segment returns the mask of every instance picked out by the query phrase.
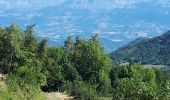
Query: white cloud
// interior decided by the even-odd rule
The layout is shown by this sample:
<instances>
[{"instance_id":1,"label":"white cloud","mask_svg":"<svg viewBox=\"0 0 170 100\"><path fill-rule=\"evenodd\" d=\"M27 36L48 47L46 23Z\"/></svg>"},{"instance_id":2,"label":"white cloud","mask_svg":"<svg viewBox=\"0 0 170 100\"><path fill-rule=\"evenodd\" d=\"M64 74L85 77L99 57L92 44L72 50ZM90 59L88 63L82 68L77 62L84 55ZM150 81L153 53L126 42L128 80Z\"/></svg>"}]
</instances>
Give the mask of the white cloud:
<instances>
[{"instance_id":1,"label":"white cloud","mask_svg":"<svg viewBox=\"0 0 170 100\"><path fill-rule=\"evenodd\" d=\"M58 39L62 36L61 35L57 35L59 34L55 35L49 38Z\"/></svg>"},{"instance_id":2,"label":"white cloud","mask_svg":"<svg viewBox=\"0 0 170 100\"><path fill-rule=\"evenodd\" d=\"M51 21L46 25L49 27L55 26L60 24L59 23L55 21Z\"/></svg>"},{"instance_id":3,"label":"white cloud","mask_svg":"<svg viewBox=\"0 0 170 100\"><path fill-rule=\"evenodd\" d=\"M151 2L152 0L151 1L145 0L1 0L0 3L0 8L7 9L20 9L25 8L34 9L38 9L50 6L59 6L63 4L68 4L61 7L65 7L77 9L81 9L96 10L106 9L109 10L116 8L131 8L135 7L135 5L140 3L147 2Z\"/></svg>"},{"instance_id":4,"label":"white cloud","mask_svg":"<svg viewBox=\"0 0 170 100\"><path fill-rule=\"evenodd\" d=\"M3 10L0 10L0 14L4 12Z\"/></svg>"},{"instance_id":5,"label":"white cloud","mask_svg":"<svg viewBox=\"0 0 170 100\"><path fill-rule=\"evenodd\" d=\"M100 10L102 9L106 11L107 10L105 9L110 10L117 8L134 8L136 4L142 3L145 2L150 2L147 0L80 0L82 1L78 0L75 0L71 2L70 3L69 7L77 9L77 8L79 9L83 9L96 10Z\"/></svg>"},{"instance_id":6,"label":"white cloud","mask_svg":"<svg viewBox=\"0 0 170 100\"><path fill-rule=\"evenodd\" d=\"M23 19L29 20L35 17L38 17L44 15L40 13L28 13L27 15L22 18Z\"/></svg>"},{"instance_id":7,"label":"white cloud","mask_svg":"<svg viewBox=\"0 0 170 100\"><path fill-rule=\"evenodd\" d=\"M25 11L27 12L18 11L17 9L15 12L8 12L8 10L0 10L0 17L9 17L10 18L15 17L17 20L17 18L27 20L29 20L35 17L39 17L43 15L42 13L34 12L33 11L29 12Z\"/></svg>"},{"instance_id":8,"label":"white cloud","mask_svg":"<svg viewBox=\"0 0 170 100\"><path fill-rule=\"evenodd\" d=\"M8 15L6 14L0 14L0 17L8 17Z\"/></svg>"},{"instance_id":9,"label":"white cloud","mask_svg":"<svg viewBox=\"0 0 170 100\"><path fill-rule=\"evenodd\" d=\"M105 22L101 22L98 27L100 28L98 29L103 29L107 28L107 23Z\"/></svg>"},{"instance_id":10,"label":"white cloud","mask_svg":"<svg viewBox=\"0 0 170 100\"><path fill-rule=\"evenodd\" d=\"M124 32L123 34L123 36L124 34L127 39L130 39L137 38L135 37L128 32Z\"/></svg>"},{"instance_id":11,"label":"white cloud","mask_svg":"<svg viewBox=\"0 0 170 100\"><path fill-rule=\"evenodd\" d=\"M5 13L4 14L4 10L0 10L0 17L8 17L9 15Z\"/></svg>"},{"instance_id":12,"label":"white cloud","mask_svg":"<svg viewBox=\"0 0 170 100\"><path fill-rule=\"evenodd\" d=\"M161 5L162 7L169 8L170 6L170 0L158 0L154 2L156 3L155 4L159 6Z\"/></svg>"},{"instance_id":13,"label":"white cloud","mask_svg":"<svg viewBox=\"0 0 170 100\"><path fill-rule=\"evenodd\" d=\"M25 8L34 9L38 9L50 6L57 6L63 4L61 3L65 3L66 0L1 0L0 3L0 9L21 9Z\"/></svg>"},{"instance_id":14,"label":"white cloud","mask_svg":"<svg viewBox=\"0 0 170 100\"><path fill-rule=\"evenodd\" d=\"M101 30L96 30L91 33L93 34L101 34Z\"/></svg>"},{"instance_id":15,"label":"white cloud","mask_svg":"<svg viewBox=\"0 0 170 100\"><path fill-rule=\"evenodd\" d=\"M140 37L148 37L148 33L143 32L139 32L138 35Z\"/></svg>"},{"instance_id":16,"label":"white cloud","mask_svg":"<svg viewBox=\"0 0 170 100\"><path fill-rule=\"evenodd\" d=\"M92 33L96 33L105 34L105 30L107 30L109 25L108 24L107 22L100 22L96 28Z\"/></svg>"},{"instance_id":17,"label":"white cloud","mask_svg":"<svg viewBox=\"0 0 170 100\"><path fill-rule=\"evenodd\" d=\"M161 34L166 31L169 30L169 27L165 25L167 24L164 25L156 23L147 22L145 21L137 21L135 22L130 24L127 28L127 32L130 33L128 36L131 35L129 36L134 38L141 37L147 37L145 36L149 37L152 37L156 35Z\"/></svg>"},{"instance_id":18,"label":"white cloud","mask_svg":"<svg viewBox=\"0 0 170 100\"><path fill-rule=\"evenodd\" d=\"M116 1L112 4L114 4L113 7L116 8L132 8L137 4L145 2L149 2L146 0L114 0Z\"/></svg>"},{"instance_id":19,"label":"white cloud","mask_svg":"<svg viewBox=\"0 0 170 100\"><path fill-rule=\"evenodd\" d=\"M121 42L125 40L119 39L111 39L112 42Z\"/></svg>"},{"instance_id":20,"label":"white cloud","mask_svg":"<svg viewBox=\"0 0 170 100\"><path fill-rule=\"evenodd\" d=\"M111 35L120 34L117 32L110 32L106 33L106 35Z\"/></svg>"},{"instance_id":21,"label":"white cloud","mask_svg":"<svg viewBox=\"0 0 170 100\"><path fill-rule=\"evenodd\" d=\"M58 7L60 6L64 8L67 7L67 8L80 9L87 9L91 11L97 11L102 10L106 11L115 9L116 8L122 9L123 8L132 8L136 7L137 4L144 3L150 3L154 5L160 5L164 7L170 7L170 0L1 0L0 3L0 9L26 9L24 8L31 9L40 9L45 7L54 6Z\"/></svg>"},{"instance_id":22,"label":"white cloud","mask_svg":"<svg viewBox=\"0 0 170 100\"><path fill-rule=\"evenodd\" d=\"M49 33L51 33L47 36L53 38L53 35L49 35L52 33L52 34L54 33L61 36L66 37L68 35L74 35L78 34L83 33L83 32L78 25L77 25L73 22L75 18L77 21L78 17L76 16L72 16L72 14L70 13L65 13L64 15L60 16L53 16L49 18L48 19L47 23L48 22L46 26L47 28L46 32ZM57 38L57 37L58 36L54 37Z\"/></svg>"}]
</instances>

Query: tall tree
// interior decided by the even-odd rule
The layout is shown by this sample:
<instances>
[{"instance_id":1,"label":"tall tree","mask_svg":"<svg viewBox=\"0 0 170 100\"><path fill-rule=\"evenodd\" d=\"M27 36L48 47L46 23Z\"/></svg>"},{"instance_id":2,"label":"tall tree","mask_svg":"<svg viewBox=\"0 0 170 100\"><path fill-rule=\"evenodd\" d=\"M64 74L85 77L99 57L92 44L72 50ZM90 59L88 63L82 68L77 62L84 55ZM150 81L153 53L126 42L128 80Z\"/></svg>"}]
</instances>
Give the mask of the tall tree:
<instances>
[{"instance_id":1,"label":"tall tree","mask_svg":"<svg viewBox=\"0 0 170 100\"><path fill-rule=\"evenodd\" d=\"M22 40L22 33L21 33L17 24L12 24L11 26L6 28L1 31L2 33L1 39L0 42L0 49L1 53L0 51L1 58L0 58L2 62L0 63L3 68L4 69L0 69L5 73L10 72L15 69L18 65L19 63L17 62L22 62L20 58L22 57L22 52L21 48Z\"/></svg>"},{"instance_id":2,"label":"tall tree","mask_svg":"<svg viewBox=\"0 0 170 100\"><path fill-rule=\"evenodd\" d=\"M42 58L46 57L46 51L47 39L43 39L38 45L37 54L40 59L44 59Z\"/></svg>"},{"instance_id":3,"label":"tall tree","mask_svg":"<svg viewBox=\"0 0 170 100\"><path fill-rule=\"evenodd\" d=\"M77 46L80 44L81 40L79 34L76 38L76 41L74 45Z\"/></svg>"},{"instance_id":4,"label":"tall tree","mask_svg":"<svg viewBox=\"0 0 170 100\"><path fill-rule=\"evenodd\" d=\"M35 25L36 24L28 26L27 26L25 31L24 32L25 37L24 38L24 45L26 49L32 52L35 52L37 47L37 41L34 35L34 29L33 29Z\"/></svg>"},{"instance_id":5,"label":"tall tree","mask_svg":"<svg viewBox=\"0 0 170 100\"><path fill-rule=\"evenodd\" d=\"M108 91L107 88L108 89L110 82L109 76L109 72L111 65L110 61L109 56L104 53L98 41L97 40L97 36L96 39L93 39L93 38L87 41L88 40L82 40L79 44L79 46L75 46L75 47L71 56L72 60L73 63L83 79L85 81L93 85L97 86L97 88L103 95L105 94L102 90L106 89L106 91L104 92Z\"/></svg>"},{"instance_id":6,"label":"tall tree","mask_svg":"<svg viewBox=\"0 0 170 100\"><path fill-rule=\"evenodd\" d=\"M66 40L64 45L65 51L69 51L73 46L73 41L71 36L68 36Z\"/></svg>"},{"instance_id":7,"label":"tall tree","mask_svg":"<svg viewBox=\"0 0 170 100\"><path fill-rule=\"evenodd\" d=\"M124 66L114 67L111 72L110 76L112 81L112 86L114 90L113 99L117 99L120 100L120 98L123 99L127 99L148 100L156 99L157 97L157 86L155 80L155 73L153 69L149 68L144 68L144 67L140 65L132 64L133 65Z\"/></svg>"}]
</instances>

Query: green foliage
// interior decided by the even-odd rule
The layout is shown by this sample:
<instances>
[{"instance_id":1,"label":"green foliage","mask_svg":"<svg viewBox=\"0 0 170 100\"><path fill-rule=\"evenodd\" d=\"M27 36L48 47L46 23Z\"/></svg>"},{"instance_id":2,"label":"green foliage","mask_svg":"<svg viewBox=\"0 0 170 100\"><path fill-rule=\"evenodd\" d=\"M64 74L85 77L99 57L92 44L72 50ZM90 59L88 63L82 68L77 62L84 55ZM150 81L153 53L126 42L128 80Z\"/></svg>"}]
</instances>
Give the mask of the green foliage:
<instances>
[{"instance_id":1,"label":"green foliage","mask_svg":"<svg viewBox=\"0 0 170 100\"><path fill-rule=\"evenodd\" d=\"M33 31L32 27L28 26L26 30L27 31L21 32L19 28L16 24L12 24L11 26L4 28L0 28L0 72L3 73L7 74L7 80L6 82L7 88L1 91L0 95L2 95L3 99L1 100L11 100L9 99L16 100L24 100L37 98L38 99L40 97L36 97L40 94L41 94L40 90L40 86L46 83L45 79L46 79L43 72L42 64L39 59L36 59L36 56L37 42L34 36L33 35Z\"/></svg>"},{"instance_id":2,"label":"green foliage","mask_svg":"<svg viewBox=\"0 0 170 100\"><path fill-rule=\"evenodd\" d=\"M32 91L26 92L25 90L17 89L17 91L13 91L9 89L4 89L6 90L0 90L0 100L45 100L45 97L43 93L42 94L40 90L35 91L35 88L34 91Z\"/></svg>"},{"instance_id":3,"label":"green foliage","mask_svg":"<svg viewBox=\"0 0 170 100\"><path fill-rule=\"evenodd\" d=\"M47 87L48 89L46 90L51 91L55 91L59 89L60 87L61 89L61 86L64 80L63 74L62 59L64 54L64 50L61 48L47 48L46 53L42 55L47 55L43 58L42 62L43 60L43 68L46 74L47 78Z\"/></svg>"},{"instance_id":4,"label":"green foliage","mask_svg":"<svg viewBox=\"0 0 170 100\"><path fill-rule=\"evenodd\" d=\"M81 40L77 37L76 41L75 46L71 53L71 60L74 65L79 73L83 80L89 83L90 84L98 86L96 87L100 95L106 95L108 91L110 85L109 72L111 66L109 57L103 51L98 41L96 36L94 37L91 38L93 39L86 41L88 40Z\"/></svg>"},{"instance_id":5,"label":"green foliage","mask_svg":"<svg viewBox=\"0 0 170 100\"><path fill-rule=\"evenodd\" d=\"M0 99L5 100L29 100L27 99L36 100L42 100L44 99L44 95L41 92L39 87L44 83L44 78L43 76L39 71L32 68L26 67L22 66L24 67L20 67L17 71L17 73L13 74L9 74L6 81L6 85L7 85L5 89L1 89L0 92Z\"/></svg>"},{"instance_id":6,"label":"green foliage","mask_svg":"<svg viewBox=\"0 0 170 100\"><path fill-rule=\"evenodd\" d=\"M16 24L12 24L11 26L4 28L0 28L0 72L6 74L7 78L6 82L3 84L6 84L4 88L0 88L0 100L40 100L44 99L44 94L40 91L56 91L63 92L65 91L71 95L73 95L79 100L99 100L110 99L111 95L115 99L124 99L145 100L160 99L167 100L170 96L170 79L169 77L170 73L168 70L145 68L143 66L130 63L130 65L126 66L119 66L111 68L111 61L108 55L104 53L104 52L98 40L98 34L94 35L91 39L81 39L78 35L75 42L73 41L71 36L67 36L64 47L51 47L47 46L47 39L44 39L38 43L34 35L33 25L27 27L25 31L22 32ZM134 60L131 58L140 56L137 60L145 62L148 61L144 58L149 58L157 52L156 48L158 40L153 39L152 42L147 43L148 39L142 42L136 42L134 46L132 43L129 47L125 48L125 52L118 51L118 54L116 54L116 59L120 60L124 60L124 56L122 57L126 53L126 49L130 50L127 54L131 54L133 50L137 50L133 46L141 47L142 53L139 49L131 57L130 55L126 57L126 60ZM146 47L152 46L151 47L152 54L143 47L138 44L146 43ZM138 56L138 51L142 54ZM151 62L155 63L153 60L149 60ZM164 55L161 51L160 53ZM167 43L168 41L164 42Z\"/></svg>"},{"instance_id":7,"label":"green foliage","mask_svg":"<svg viewBox=\"0 0 170 100\"><path fill-rule=\"evenodd\" d=\"M26 30L24 32L24 45L25 49L31 52L35 52L37 48L38 44L36 38L34 36L34 32L33 27L36 25L29 25L31 26L27 26Z\"/></svg>"},{"instance_id":8,"label":"green foliage","mask_svg":"<svg viewBox=\"0 0 170 100\"><path fill-rule=\"evenodd\" d=\"M133 65L123 66L113 67L113 69L111 71L110 76L113 89L113 98L122 100L123 99L142 100L163 99L164 100L168 99L169 95L169 88L168 90L169 84L166 78L164 77L167 75L163 75L163 74L160 69L158 69L144 68L144 67L140 65L132 64Z\"/></svg>"},{"instance_id":9,"label":"green foliage","mask_svg":"<svg viewBox=\"0 0 170 100\"><path fill-rule=\"evenodd\" d=\"M74 84L76 84L74 90L74 95L76 96L77 100L97 100L97 93L94 86L91 86L91 85L81 81L78 82Z\"/></svg>"},{"instance_id":10,"label":"green foliage","mask_svg":"<svg viewBox=\"0 0 170 100\"><path fill-rule=\"evenodd\" d=\"M32 65L31 63L30 66L22 66L17 69L17 72L13 73L8 75L6 85L7 83L8 89L11 92L8 92L12 94L17 91L18 95L16 98L19 100L30 99L38 98L40 97L37 97L41 95L40 86L44 84L45 84L45 76L41 72L41 68L39 68L38 64L34 64L37 65L35 67L33 63ZM13 95L12 96L13 98ZM20 95L22 96L19 96Z\"/></svg>"},{"instance_id":11,"label":"green foliage","mask_svg":"<svg viewBox=\"0 0 170 100\"><path fill-rule=\"evenodd\" d=\"M46 51L47 39L43 39L38 45L37 54L38 58L43 59L46 55Z\"/></svg>"},{"instance_id":12,"label":"green foliage","mask_svg":"<svg viewBox=\"0 0 170 100\"><path fill-rule=\"evenodd\" d=\"M71 81L72 82L76 80L76 81L81 80L81 77L75 67L72 67L74 66L70 63L72 62L66 62L63 66L64 70L63 71L65 80Z\"/></svg>"},{"instance_id":13,"label":"green foliage","mask_svg":"<svg viewBox=\"0 0 170 100\"><path fill-rule=\"evenodd\" d=\"M2 29L1 28L0 34L2 34L0 38L0 52L1 50L0 55L0 71L3 73L8 73L12 71L16 70L16 68L18 64L22 64L23 63L18 63L18 61L22 61L21 57L22 57L21 45L22 41L23 37L22 39L22 34L19 29L19 27L15 24L10 25L12 26Z\"/></svg>"},{"instance_id":14,"label":"green foliage","mask_svg":"<svg viewBox=\"0 0 170 100\"><path fill-rule=\"evenodd\" d=\"M64 44L65 51L66 51L70 50L73 46L73 41L71 36L68 36L65 42L64 41L65 45Z\"/></svg>"},{"instance_id":15,"label":"green foliage","mask_svg":"<svg viewBox=\"0 0 170 100\"><path fill-rule=\"evenodd\" d=\"M156 74L156 81L158 89L158 91L157 95L160 99L161 98L165 100L170 98L170 90L169 85L170 87L169 83L170 79L169 78L169 74L170 74L169 70L159 69L154 69Z\"/></svg>"},{"instance_id":16,"label":"green foliage","mask_svg":"<svg viewBox=\"0 0 170 100\"><path fill-rule=\"evenodd\" d=\"M73 91L74 91L75 82L69 81L70 80L65 80L63 84L63 88L65 91L67 93L71 95L74 95Z\"/></svg>"}]
</instances>

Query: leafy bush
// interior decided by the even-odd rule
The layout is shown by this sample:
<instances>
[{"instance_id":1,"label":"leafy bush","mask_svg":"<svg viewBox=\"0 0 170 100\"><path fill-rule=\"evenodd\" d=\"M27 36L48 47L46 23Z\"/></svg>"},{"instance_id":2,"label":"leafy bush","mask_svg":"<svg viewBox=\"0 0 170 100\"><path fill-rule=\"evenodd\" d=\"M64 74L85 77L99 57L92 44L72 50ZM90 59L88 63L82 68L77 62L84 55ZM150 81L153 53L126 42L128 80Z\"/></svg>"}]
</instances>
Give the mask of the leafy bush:
<instances>
[{"instance_id":1,"label":"leafy bush","mask_svg":"<svg viewBox=\"0 0 170 100\"><path fill-rule=\"evenodd\" d=\"M93 100L97 99L97 93L94 86L91 86L91 85L81 81L80 81L78 82L77 82L73 91L74 91L74 94L78 100Z\"/></svg>"},{"instance_id":2,"label":"leafy bush","mask_svg":"<svg viewBox=\"0 0 170 100\"><path fill-rule=\"evenodd\" d=\"M6 85L6 87L2 89L0 89L0 100L44 100L45 96L44 98L44 95L39 88L30 88L28 84L27 84L25 88L21 88L19 85L19 81L20 82L18 77L13 75L10 75L7 80Z\"/></svg>"},{"instance_id":3,"label":"leafy bush","mask_svg":"<svg viewBox=\"0 0 170 100\"><path fill-rule=\"evenodd\" d=\"M155 81L155 75L156 77L154 70L149 68L144 68L144 67L140 65L135 65L134 63L134 65L118 67L113 68L113 70L111 72L112 86L114 90L114 93L113 98L116 99L137 99L141 100L144 99L148 100L155 99L157 94L157 85Z\"/></svg>"},{"instance_id":4,"label":"leafy bush","mask_svg":"<svg viewBox=\"0 0 170 100\"><path fill-rule=\"evenodd\" d=\"M24 66L19 68L18 68L17 72L12 74L9 74L7 78L6 85L7 83L7 89L2 92L2 95L4 95L4 98L8 98L12 98L12 100L29 100L27 99L36 100L41 100L43 99L43 95L40 89L40 87L44 82L45 81L44 78L43 74L40 73L40 69L39 71L36 67L28 67ZM4 100L6 99L2 99Z\"/></svg>"}]
</instances>

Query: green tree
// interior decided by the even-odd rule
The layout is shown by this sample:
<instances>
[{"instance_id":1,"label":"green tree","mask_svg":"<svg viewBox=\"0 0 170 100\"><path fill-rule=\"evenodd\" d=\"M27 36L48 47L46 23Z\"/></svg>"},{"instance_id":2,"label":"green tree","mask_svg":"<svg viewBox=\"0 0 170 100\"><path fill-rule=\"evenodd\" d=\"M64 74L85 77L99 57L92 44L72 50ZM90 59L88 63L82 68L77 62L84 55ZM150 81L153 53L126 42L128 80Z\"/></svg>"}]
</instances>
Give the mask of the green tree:
<instances>
[{"instance_id":1,"label":"green tree","mask_svg":"<svg viewBox=\"0 0 170 100\"><path fill-rule=\"evenodd\" d=\"M5 82L7 86L5 90L1 90L4 91L0 93L0 97L4 94L2 93L6 93L9 96L6 98L18 99L16 100L30 99L34 99L35 96L40 94L40 86L46 82L44 74L42 72L42 64L39 59L37 59L35 55L37 55L30 48L25 45L25 32L21 32L17 24L12 24L11 26L3 28L0 28L0 68L1 72L6 74L7 78L6 82Z\"/></svg>"},{"instance_id":2,"label":"green tree","mask_svg":"<svg viewBox=\"0 0 170 100\"><path fill-rule=\"evenodd\" d=\"M68 36L65 42L64 41L65 45L64 43L65 52L66 51L70 50L73 46L73 41L71 36Z\"/></svg>"},{"instance_id":3,"label":"green tree","mask_svg":"<svg viewBox=\"0 0 170 100\"><path fill-rule=\"evenodd\" d=\"M43 39L38 45L37 54L38 58L42 59L46 57L46 49L47 43L47 39Z\"/></svg>"},{"instance_id":4,"label":"green tree","mask_svg":"<svg viewBox=\"0 0 170 100\"><path fill-rule=\"evenodd\" d=\"M143 66L134 64L133 65L125 66L114 67L111 72L110 75L112 82L112 86L114 90L113 99L132 99L137 100L135 99L142 100L148 100L157 99L157 85L155 81L155 77L156 77L154 70L150 68L144 68Z\"/></svg>"},{"instance_id":5,"label":"green tree","mask_svg":"<svg viewBox=\"0 0 170 100\"><path fill-rule=\"evenodd\" d=\"M12 25L4 29L1 29L1 33L0 34L1 34L0 45L0 62L1 72L6 73L8 73L17 69L15 68L19 66L19 64L22 65L22 52L23 53L21 49L22 43L22 34L19 29L18 25L14 24L12 24ZM21 63L19 63L20 61Z\"/></svg>"},{"instance_id":6,"label":"green tree","mask_svg":"<svg viewBox=\"0 0 170 100\"><path fill-rule=\"evenodd\" d=\"M37 48L38 44L36 39L34 35L34 30L33 29L35 25L36 24L28 26L27 26L25 31L24 32L24 46L27 50L31 52L35 52Z\"/></svg>"},{"instance_id":7,"label":"green tree","mask_svg":"<svg viewBox=\"0 0 170 100\"><path fill-rule=\"evenodd\" d=\"M89 82L91 84L96 86L100 94L104 95L105 94L104 91L107 92L110 84L109 73L111 65L109 57L104 53L96 37L95 37L96 39L84 40L79 40L78 38L75 44L76 44L74 48L73 52L71 52L71 60L74 65L76 68L78 72L84 81Z\"/></svg>"},{"instance_id":8,"label":"green tree","mask_svg":"<svg viewBox=\"0 0 170 100\"><path fill-rule=\"evenodd\" d=\"M63 70L62 61L61 63L64 54L64 50L61 48L56 48L50 47L52 48L47 48L46 52L46 56L44 60L43 61L44 65L44 69L46 73L47 79L47 90L50 91L61 91L61 88L63 84L64 79L63 74Z\"/></svg>"}]
</instances>

